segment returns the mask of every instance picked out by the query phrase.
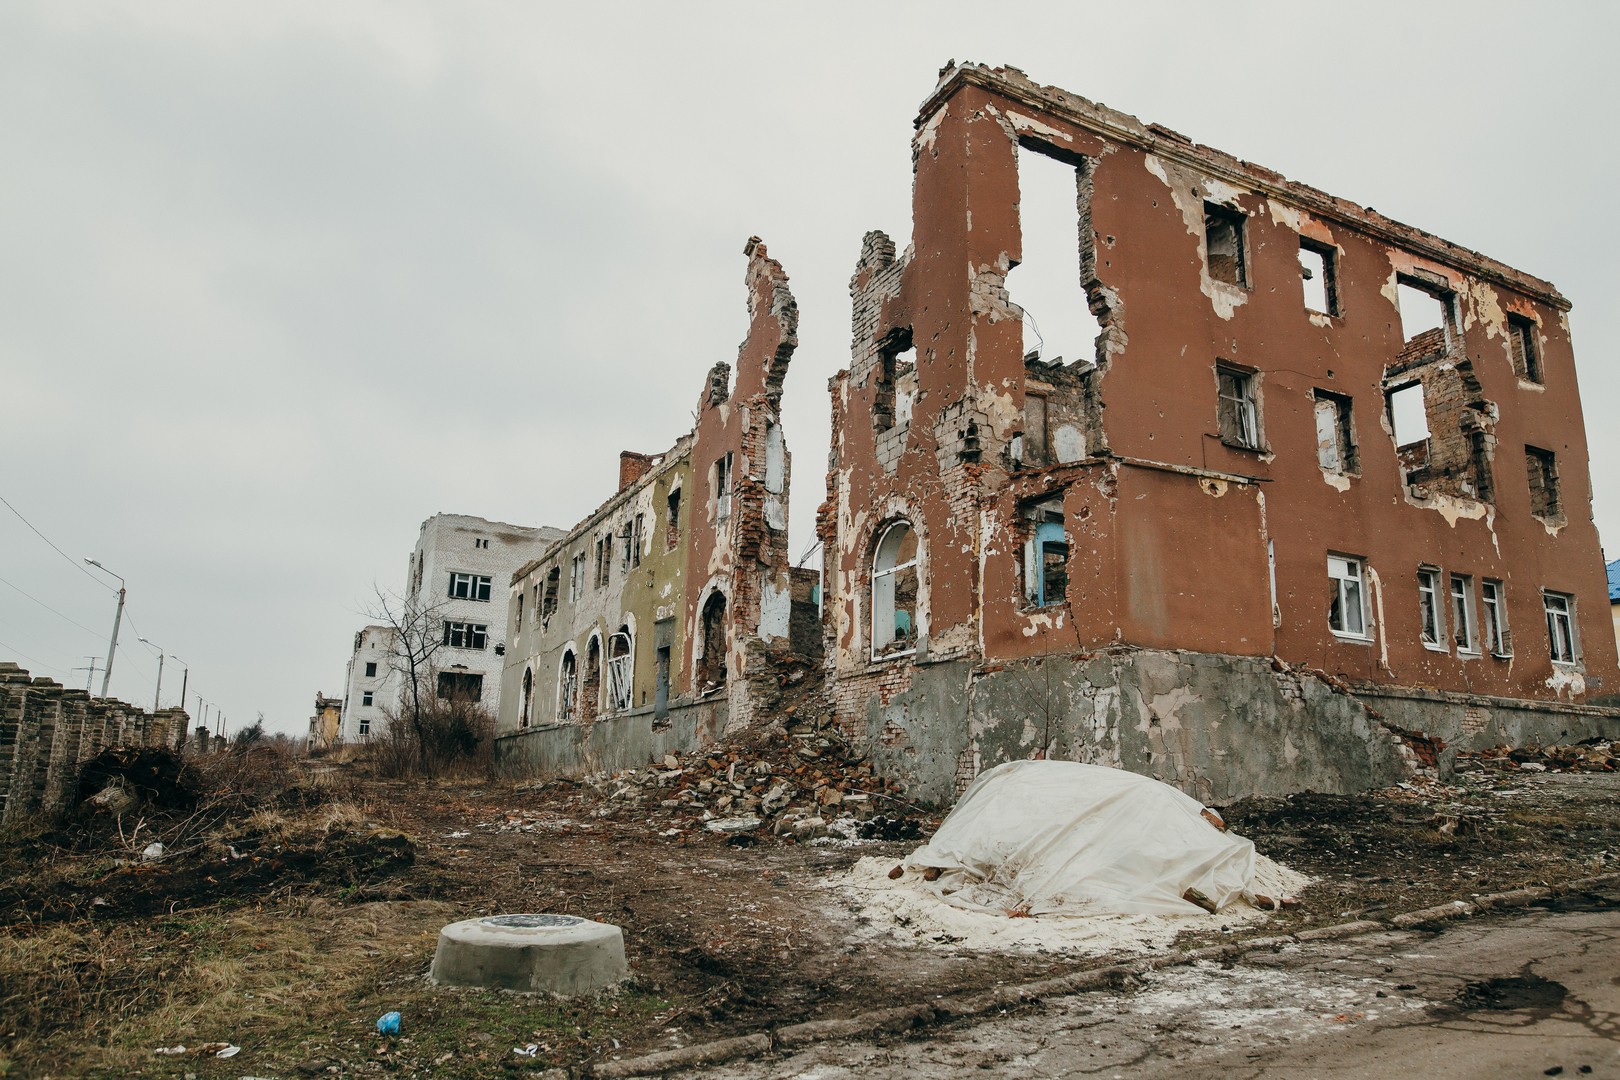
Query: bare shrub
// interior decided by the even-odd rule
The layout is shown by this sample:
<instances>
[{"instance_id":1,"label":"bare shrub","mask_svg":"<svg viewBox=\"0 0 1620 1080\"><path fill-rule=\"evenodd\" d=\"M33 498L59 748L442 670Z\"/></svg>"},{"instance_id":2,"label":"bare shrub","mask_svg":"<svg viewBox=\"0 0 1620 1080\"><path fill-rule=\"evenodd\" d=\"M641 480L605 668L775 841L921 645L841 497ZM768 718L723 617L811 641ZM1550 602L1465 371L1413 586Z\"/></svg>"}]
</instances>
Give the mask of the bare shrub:
<instances>
[{"instance_id":1,"label":"bare shrub","mask_svg":"<svg viewBox=\"0 0 1620 1080\"><path fill-rule=\"evenodd\" d=\"M402 777L456 775L493 775L493 745L494 717L488 708L477 702L433 698L424 700L419 710L411 719L391 718L380 737L374 738L375 768L379 776L397 778Z\"/></svg>"}]
</instances>

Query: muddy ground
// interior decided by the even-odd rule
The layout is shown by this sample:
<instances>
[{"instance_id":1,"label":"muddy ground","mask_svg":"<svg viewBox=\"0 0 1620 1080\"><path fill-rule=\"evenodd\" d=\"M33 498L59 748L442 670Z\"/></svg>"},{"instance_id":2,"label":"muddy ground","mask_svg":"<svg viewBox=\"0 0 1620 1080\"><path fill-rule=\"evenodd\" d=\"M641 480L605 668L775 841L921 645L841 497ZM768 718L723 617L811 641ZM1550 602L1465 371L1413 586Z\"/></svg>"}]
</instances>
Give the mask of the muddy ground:
<instances>
[{"instance_id":1,"label":"muddy ground","mask_svg":"<svg viewBox=\"0 0 1620 1080\"><path fill-rule=\"evenodd\" d=\"M193 834L191 846L147 863L127 813L114 829L105 816L12 832L0 848L0 1076L508 1076L643 1052L1106 963L1044 954L988 955L872 941L825 879L868 854L901 859L918 840L795 840L762 828L733 837L706 829L697 796L666 797L701 778L737 773L724 762L682 760L647 784L527 784L488 780L384 781L366 777L363 764L296 766L283 796L260 795ZM1530 772L1502 759L1467 763L1453 786L1425 782L1375 795L1248 800L1223 809L1232 827L1274 858L1318 879L1300 905L1240 934L1269 934L1352 917L1387 915L1474 894L1559 882L1612 870L1620 855L1620 773ZM597 1000L561 1004L501 993L435 991L424 981L439 926L457 919L515 910L574 914L621 925L634 977L624 992ZM790 754L775 759L775 772L796 767L816 803L875 790L887 814L930 831L938 821L855 773ZM155 1050L219 1041L242 1048L230 1061ZM400 1039L384 1040L372 1030L377 1015L394 1008L404 1015ZM1215 915L1195 941L1231 936ZM155 815L146 835L173 828Z\"/></svg>"}]
</instances>

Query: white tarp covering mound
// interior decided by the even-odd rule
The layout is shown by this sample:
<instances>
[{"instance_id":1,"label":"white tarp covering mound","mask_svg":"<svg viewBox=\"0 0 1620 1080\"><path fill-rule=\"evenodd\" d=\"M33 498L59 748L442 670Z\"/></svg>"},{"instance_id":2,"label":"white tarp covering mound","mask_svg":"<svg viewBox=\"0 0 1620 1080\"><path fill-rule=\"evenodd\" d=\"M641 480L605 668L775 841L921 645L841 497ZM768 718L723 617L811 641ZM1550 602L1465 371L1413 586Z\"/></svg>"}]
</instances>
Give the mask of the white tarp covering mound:
<instances>
[{"instance_id":1,"label":"white tarp covering mound","mask_svg":"<svg viewBox=\"0 0 1620 1080\"><path fill-rule=\"evenodd\" d=\"M953 906L987 912L1040 915L1106 913L1178 915L1201 914L1201 908L1182 897L1195 888L1219 909L1253 891L1257 855L1251 841L1219 830L1203 816L1203 805L1176 789L1153 779L1106 767L1059 761L1017 761L998 766L982 774L968 789L931 840L908 857L906 867L913 871L940 870L939 878L922 886Z\"/></svg>"}]
</instances>

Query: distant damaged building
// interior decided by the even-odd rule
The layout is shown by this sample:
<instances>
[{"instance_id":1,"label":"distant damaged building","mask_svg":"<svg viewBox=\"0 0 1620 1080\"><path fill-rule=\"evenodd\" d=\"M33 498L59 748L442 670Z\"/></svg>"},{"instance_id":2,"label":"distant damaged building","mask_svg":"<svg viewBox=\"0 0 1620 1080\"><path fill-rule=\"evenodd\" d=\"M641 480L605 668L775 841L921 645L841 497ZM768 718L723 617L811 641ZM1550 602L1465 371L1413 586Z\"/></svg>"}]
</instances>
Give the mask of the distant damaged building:
<instances>
[{"instance_id":1,"label":"distant damaged building","mask_svg":"<svg viewBox=\"0 0 1620 1080\"><path fill-rule=\"evenodd\" d=\"M512 771L575 772L638 766L669 751L692 749L771 711L787 662L815 657L820 645L813 592L817 576L791 570L787 551L789 458L781 426L781 389L797 340L798 311L784 272L756 237L746 246L749 328L738 355L734 386L730 364L716 363L702 383L693 430L663 454L622 453L617 493L512 577L496 754L501 767Z\"/></svg>"},{"instance_id":2,"label":"distant damaged building","mask_svg":"<svg viewBox=\"0 0 1620 1080\"><path fill-rule=\"evenodd\" d=\"M1591 704L1617 677L1565 300L1549 283L1363 208L1006 69L951 67L916 120L913 240L902 254L883 233L867 234L853 280L852 366L832 379L833 441L818 534L825 547L827 662L838 721L889 771L910 777L919 796L944 800L993 763L1036 755L1102 762L1161 777L1210 802L1266 791L1359 789L1389 782L1455 746L1612 734L1617 713ZM1053 335L1076 312L1092 322L1060 361ZM1065 196L1043 218L1030 193L1055 176ZM691 598L681 618L694 635L702 600Z\"/></svg>"}]
</instances>

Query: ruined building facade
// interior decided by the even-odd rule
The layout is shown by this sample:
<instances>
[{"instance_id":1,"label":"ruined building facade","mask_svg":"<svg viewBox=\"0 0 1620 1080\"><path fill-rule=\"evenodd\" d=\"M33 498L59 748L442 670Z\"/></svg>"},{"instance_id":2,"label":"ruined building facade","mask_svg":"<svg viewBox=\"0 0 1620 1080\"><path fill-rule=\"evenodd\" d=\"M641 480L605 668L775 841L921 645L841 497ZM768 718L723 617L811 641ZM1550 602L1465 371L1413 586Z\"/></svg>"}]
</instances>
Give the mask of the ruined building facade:
<instances>
[{"instance_id":1,"label":"ruined building facade","mask_svg":"<svg viewBox=\"0 0 1620 1080\"><path fill-rule=\"evenodd\" d=\"M1392 781L1439 746L1570 738L1614 730L1616 714L1591 702L1615 689L1616 665L1564 299L1549 283L1365 209L1006 69L950 68L916 121L912 244L902 253L880 232L866 236L853 280L852 366L831 379L834 439L818 534L825 547L826 655L839 722L923 797L947 800L981 769L1003 760L1044 755L1102 762L1161 777L1210 802L1266 791L1356 789ZM1022 219L1021 179L1059 168L1075 197L1058 230L1069 240L1068 303L1095 318L1094 337L1065 362L1043 349L1020 296L1033 223Z\"/></svg>"},{"instance_id":2,"label":"ruined building facade","mask_svg":"<svg viewBox=\"0 0 1620 1080\"><path fill-rule=\"evenodd\" d=\"M617 493L512 576L496 755L502 768L513 771L578 772L638 766L671 750L693 748L750 722L771 707L784 659L814 653L819 645L813 619L795 644L793 606L812 604L808 584L790 569L787 540L790 461L781 427L781 389L796 343L797 307L782 269L756 237L746 244L749 329L739 350L734 386L730 364L718 362L703 381L693 430L663 454L622 453Z\"/></svg>"}]
</instances>

